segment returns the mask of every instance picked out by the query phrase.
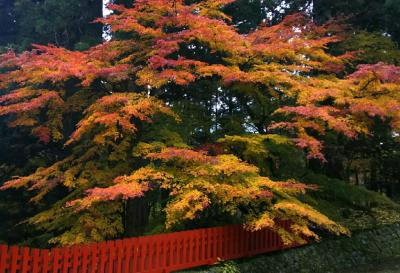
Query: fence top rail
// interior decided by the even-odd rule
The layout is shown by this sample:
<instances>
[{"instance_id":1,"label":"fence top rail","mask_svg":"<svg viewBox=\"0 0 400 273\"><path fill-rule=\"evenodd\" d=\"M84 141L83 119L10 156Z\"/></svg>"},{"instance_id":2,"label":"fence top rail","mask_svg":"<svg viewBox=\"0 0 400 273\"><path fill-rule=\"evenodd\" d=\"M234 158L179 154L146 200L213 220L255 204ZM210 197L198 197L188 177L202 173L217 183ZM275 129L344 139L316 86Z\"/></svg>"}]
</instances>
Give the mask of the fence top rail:
<instances>
[{"instance_id":1,"label":"fence top rail","mask_svg":"<svg viewBox=\"0 0 400 273\"><path fill-rule=\"evenodd\" d=\"M110 245L117 246L117 242L121 245L127 244L138 243L146 241L170 240L171 239L183 238L193 236L217 234L217 235L225 231L232 231L236 229L251 233L253 232L245 229L244 224L231 224L231 225L203 228L194 229L172 232L161 233L159 234L146 235L135 237L120 238L112 240L108 240L100 242L94 242L77 244L61 247L41 248L37 248L26 246L16 245L0 244L0 253L6 249L17 248L23 249L24 248L29 248L32 252L33 250L42 251L51 251L64 249L81 248L79 249L88 248L92 248L102 246L106 247ZM279 221L278 224L285 228L288 228L290 221ZM256 233L257 231L253 231Z\"/></svg>"},{"instance_id":2,"label":"fence top rail","mask_svg":"<svg viewBox=\"0 0 400 273\"><path fill-rule=\"evenodd\" d=\"M128 242L136 240L136 241L145 240L154 240L167 238L182 237L185 235L188 235L192 233L201 234L203 231L203 234L213 231L221 231L227 229L242 228L244 224L234 224L230 225L214 227L202 228L186 230L173 232L169 232L157 234L146 235L134 237L120 238L112 240L108 240L100 242L95 242L76 244L63 247L39 248L31 247L22 245L18 245L0 244L0 251L5 248L10 248L14 247L23 248L28 248L31 250L53 250L57 249L90 247L102 245L113 244L117 242L121 241L121 243Z\"/></svg>"}]
</instances>

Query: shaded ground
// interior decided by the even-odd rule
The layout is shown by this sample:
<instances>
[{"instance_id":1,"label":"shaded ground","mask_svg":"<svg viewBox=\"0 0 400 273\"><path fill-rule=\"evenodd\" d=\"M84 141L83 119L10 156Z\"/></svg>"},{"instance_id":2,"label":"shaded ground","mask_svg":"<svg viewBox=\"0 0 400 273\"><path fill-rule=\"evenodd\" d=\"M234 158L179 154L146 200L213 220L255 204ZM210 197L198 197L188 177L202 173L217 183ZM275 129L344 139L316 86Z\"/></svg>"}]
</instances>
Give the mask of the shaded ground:
<instances>
[{"instance_id":1,"label":"shaded ground","mask_svg":"<svg viewBox=\"0 0 400 273\"><path fill-rule=\"evenodd\" d=\"M370 265L349 270L341 272L342 273L400 273L400 258L396 258L398 259L383 262L376 264Z\"/></svg>"}]
</instances>

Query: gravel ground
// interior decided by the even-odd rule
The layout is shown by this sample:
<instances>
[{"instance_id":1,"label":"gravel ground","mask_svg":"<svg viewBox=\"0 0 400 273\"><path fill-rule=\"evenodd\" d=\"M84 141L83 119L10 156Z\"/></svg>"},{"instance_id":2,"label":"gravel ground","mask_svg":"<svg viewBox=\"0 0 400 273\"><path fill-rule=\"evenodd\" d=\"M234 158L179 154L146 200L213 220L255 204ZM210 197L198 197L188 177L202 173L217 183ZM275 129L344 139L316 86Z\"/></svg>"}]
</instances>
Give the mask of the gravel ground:
<instances>
[{"instance_id":1,"label":"gravel ground","mask_svg":"<svg viewBox=\"0 0 400 273\"><path fill-rule=\"evenodd\" d=\"M387 261L380 263L363 267L357 268L352 269L341 273L400 273L400 259L394 259L396 260Z\"/></svg>"}]
</instances>

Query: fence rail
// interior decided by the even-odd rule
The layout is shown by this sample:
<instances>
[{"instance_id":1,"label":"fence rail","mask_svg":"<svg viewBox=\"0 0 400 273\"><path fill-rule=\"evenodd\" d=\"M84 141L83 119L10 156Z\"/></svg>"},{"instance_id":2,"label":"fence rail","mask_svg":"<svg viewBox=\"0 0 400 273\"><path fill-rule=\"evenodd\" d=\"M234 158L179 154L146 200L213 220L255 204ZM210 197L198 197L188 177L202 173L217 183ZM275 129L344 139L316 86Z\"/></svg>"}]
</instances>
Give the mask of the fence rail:
<instances>
[{"instance_id":1,"label":"fence rail","mask_svg":"<svg viewBox=\"0 0 400 273\"><path fill-rule=\"evenodd\" d=\"M225 260L247 257L292 247L297 245L284 245L276 233L267 229L254 232L245 231L240 225L202 229L141 237L60 248L54 248L50 250L42 249L42 250L23 247L0 245L0 273L143 273L166 273L198 266L214 264L220 259ZM288 224L284 223L285 228L288 228Z\"/></svg>"}]
</instances>

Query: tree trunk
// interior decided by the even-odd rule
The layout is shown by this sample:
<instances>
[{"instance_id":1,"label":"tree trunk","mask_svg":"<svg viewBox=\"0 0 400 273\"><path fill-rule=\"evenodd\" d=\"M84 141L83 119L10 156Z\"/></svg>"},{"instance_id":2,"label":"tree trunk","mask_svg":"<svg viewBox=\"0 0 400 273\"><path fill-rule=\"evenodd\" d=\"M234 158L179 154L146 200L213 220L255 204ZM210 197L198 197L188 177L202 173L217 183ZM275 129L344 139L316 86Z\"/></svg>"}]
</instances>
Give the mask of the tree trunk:
<instances>
[{"instance_id":1,"label":"tree trunk","mask_svg":"<svg viewBox=\"0 0 400 273\"><path fill-rule=\"evenodd\" d=\"M149 218L150 214L151 206L150 198L145 195L144 197L140 198L129 199L125 205L125 217L124 222L125 232L125 236L135 236L142 235L145 229L149 222Z\"/></svg>"}]
</instances>

